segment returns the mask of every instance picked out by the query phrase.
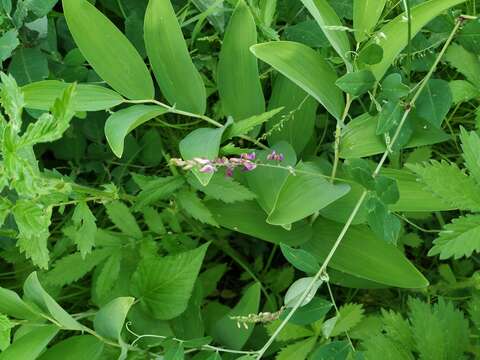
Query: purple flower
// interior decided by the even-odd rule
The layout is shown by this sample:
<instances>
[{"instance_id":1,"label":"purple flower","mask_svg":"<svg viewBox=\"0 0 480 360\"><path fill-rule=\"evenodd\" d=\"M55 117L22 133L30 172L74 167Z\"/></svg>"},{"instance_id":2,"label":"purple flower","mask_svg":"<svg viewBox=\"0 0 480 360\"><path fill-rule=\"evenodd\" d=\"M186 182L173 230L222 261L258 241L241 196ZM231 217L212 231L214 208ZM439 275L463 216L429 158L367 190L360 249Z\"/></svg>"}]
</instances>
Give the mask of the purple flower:
<instances>
[{"instance_id":1,"label":"purple flower","mask_svg":"<svg viewBox=\"0 0 480 360\"><path fill-rule=\"evenodd\" d=\"M201 165L205 165L210 164L210 160L203 158L196 157L192 159L197 163Z\"/></svg>"},{"instance_id":2,"label":"purple flower","mask_svg":"<svg viewBox=\"0 0 480 360\"><path fill-rule=\"evenodd\" d=\"M267 160L274 161L278 161L280 162L284 160L285 158L283 154L282 153L278 153L274 150L273 149L271 153L267 155Z\"/></svg>"},{"instance_id":3,"label":"purple flower","mask_svg":"<svg viewBox=\"0 0 480 360\"><path fill-rule=\"evenodd\" d=\"M232 167L227 167L225 174L228 177L233 177L234 168Z\"/></svg>"},{"instance_id":4,"label":"purple flower","mask_svg":"<svg viewBox=\"0 0 480 360\"><path fill-rule=\"evenodd\" d=\"M250 171L254 170L257 166L256 164L250 161L246 161L243 163L244 169L244 171Z\"/></svg>"},{"instance_id":5,"label":"purple flower","mask_svg":"<svg viewBox=\"0 0 480 360\"><path fill-rule=\"evenodd\" d=\"M199 171L202 173L213 173L217 170L216 169L213 165L209 164L205 164Z\"/></svg>"},{"instance_id":6,"label":"purple flower","mask_svg":"<svg viewBox=\"0 0 480 360\"><path fill-rule=\"evenodd\" d=\"M240 157L245 160L250 160L252 161L256 159L256 153L254 152L250 153L245 153L241 154L241 156Z\"/></svg>"}]
</instances>

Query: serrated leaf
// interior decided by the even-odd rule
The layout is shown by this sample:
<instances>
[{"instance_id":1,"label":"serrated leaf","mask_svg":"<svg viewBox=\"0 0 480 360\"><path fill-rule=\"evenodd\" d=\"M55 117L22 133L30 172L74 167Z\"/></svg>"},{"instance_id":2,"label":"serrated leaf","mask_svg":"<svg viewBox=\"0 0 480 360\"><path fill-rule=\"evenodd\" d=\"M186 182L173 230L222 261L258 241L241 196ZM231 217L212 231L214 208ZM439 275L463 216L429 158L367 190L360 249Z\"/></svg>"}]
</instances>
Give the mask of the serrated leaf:
<instances>
[{"instance_id":1,"label":"serrated leaf","mask_svg":"<svg viewBox=\"0 0 480 360\"><path fill-rule=\"evenodd\" d=\"M317 341L316 337L311 337L311 338L291 344L285 347L280 350L275 358L277 360L290 360L294 358L296 360L305 360L309 354L313 349Z\"/></svg>"},{"instance_id":2,"label":"serrated leaf","mask_svg":"<svg viewBox=\"0 0 480 360\"><path fill-rule=\"evenodd\" d=\"M466 50L460 45L455 43L451 43L447 51L442 59L447 62L458 71L465 76L466 79L472 83L477 87L480 87L480 61L476 55Z\"/></svg>"},{"instance_id":3,"label":"serrated leaf","mask_svg":"<svg viewBox=\"0 0 480 360\"><path fill-rule=\"evenodd\" d=\"M322 325L322 329L324 336L328 338L337 336L351 329L361 321L363 317L364 310L361 304L352 304L346 304L339 308L339 313L335 317L328 320Z\"/></svg>"},{"instance_id":4,"label":"serrated leaf","mask_svg":"<svg viewBox=\"0 0 480 360\"><path fill-rule=\"evenodd\" d=\"M231 126L227 128L223 137L223 140L226 140L243 135L245 135L256 127L266 122L284 109L280 107L263 113L261 114L252 116L239 121L234 122Z\"/></svg>"},{"instance_id":5,"label":"serrated leaf","mask_svg":"<svg viewBox=\"0 0 480 360\"><path fill-rule=\"evenodd\" d=\"M150 230L158 234L162 234L162 235L166 234L166 230L163 222L161 214L158 211L151 207L146 207L143 209L143 213L145 222Z\"/></svg>"},{"instance_id":6,"label":"serrated leaf","mask_svg":"<svg viewBox=\"0 0 480 360\"><path fill-rule=\"evenodd\" d=\"M377 196L380 200L386 204L394 204L398 202L400 195L398 185L396 179L384 176L380 176L375 179L375 191Z\"/></svg>"},{"instance_id":7,"label":"serrated leaf","mask_svg":"<svg viewBox=\"0 0 480 360\"><path fill-rule=\"evenodd\" d=\"M145 181L139 183L139 177L134 176L134 181L138 184L141 189L140 193L137 196L136 202L134 207L134 211L142 210L146 206L154 205L158 201L166 199L183 186L185 182L183 178L179 176L159 177L150 177Z\"/></svg>"},{"instance_id":8,"label":"serrated leaf","mask_svg":"<svg viewBox=\"0 0 480 360\"><path fill-rule=\"evenodd\" d=\"M15 29L11 29L6 32L0 37L0 62L3 62L2 63L9 58L12 54L12 53L20 44L18 37L18 31Z\"/></svg>"},{"instance_id":9,"label":"serrated leaf","mask_svg":"<svg viewBox=\"0 0 480 360\"><path fill-rule=\"evenodd\" d=\"M110 291L114 288L120 274L122 257L121 251L114 251L108 259L104 262L98 275L94 283L94 288L95 292L99 299L103 299L107 298L110 293Z\"/></svg>"},{"instance_id":10,"label":"serrated leaf","mask_svg":"<svg viewBox=\"0 0 480 360\"><path fill-rule=\"evenodd\" d=\"M106 204L105 206L108 216L113 223L125 234L134 237L132 238L140 239L142 236L142 232L139 227L134 216L132 214L127 206L123 203L119 201L115 201Z\"/></svg>"},{"instance_id":11,"label":"serrated leaf","mask_svg":"<svg viewBox=\"0 0 480 360\"><path fill-rule=\"evenodd\" d=\"M13 322L6 316L2 314L0 314L0 351L4 351L10 344L11 329L15 326Z\"/></svg>"},{"instance_id":12,"label":"serrated leaf","mask_svg":"<svg viewBox=\"0 0 480 360\"><path fill-rule=\"evenodd\" d=\"M23 93L12 75L6 75L3 71L0 75L1 83L0 88L0 92L1 104L13 125L13 129L17 132L21 130L20 129L22 124L22 114L23 108L25 104Z\"/></svg>"},{"instance_id":13,"label":"serrated leaf","mask_svg":"<svg viewBox=\"0 0 480 360\"><path fill-rule=\"evenodd\" d=\"M187 190L183 190L176 194L176 198L180 205L189 215L198 220L206 224L209 224L218 227L218 224L213 217L210 211L204 204L196 195L195 193Z\"/></svg>"},{"instance_id":14,"label":"serrated leaf","mask_svg":"<svg viewBox=\"0 0 480 360\"><path fill-rule=\"evenodd\" d=\"M455 164L444 162L432 161L423 165L407 164L406 166L419 175L428 190L432 192L446 202L459 209L476 211L480 210L480 195L477 185L473 179L469 177Z\"/></svg>"},{"instance_id":15,"label":"serrated leaf","mask_svg":"<svg viewBox=\"0 0 480 360\"><path fill-rule=\"evenodd\" d=\"M460 137L462 142L463 156L466 165L470 173L474 178L480 186L480 138L476 132L468 132L462 127Z\"/></svg>"},{"instance_id":16,"label":"serrated leaf","mask_svg":"<svg viewBox=\"0 0 480 360\"><path fill-rule=\"evenodd\" d=\"M73 225L64 228L64 233L73 240L73 241L77 246L83 259L89 253L90 253L95 243L95 238L97 230L96 219L89 208L87 202L79 202L75 209L72 218Z\"/></svg>"},{"instance_id":17,"label":"serrated leaf","mask_svg":"<svg viewBox=\"0 0 480 360\"><path fill-rule=\"evenodd\" d=\"M132 291L138 297L144 308L148 310L156 319L171 319L181 314L186 308L207 249L208 243L194 250L189 251L161 258L143 259L139 264L132 278Z\"/></svg>"}]
</instances>

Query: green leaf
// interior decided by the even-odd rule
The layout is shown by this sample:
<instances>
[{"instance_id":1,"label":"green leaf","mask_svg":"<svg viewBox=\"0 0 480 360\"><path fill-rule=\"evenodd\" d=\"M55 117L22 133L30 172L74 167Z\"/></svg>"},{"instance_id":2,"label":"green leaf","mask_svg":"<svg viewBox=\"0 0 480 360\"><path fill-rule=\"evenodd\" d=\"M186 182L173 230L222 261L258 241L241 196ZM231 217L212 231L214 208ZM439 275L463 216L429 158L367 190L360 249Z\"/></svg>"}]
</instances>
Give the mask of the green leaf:
<instances>
[{"instance_id":1,"label":"green leaf","mask_svg":"<svg viewBox=\"0 0 480 360\"><path fill-rule=\"evenodd\" d=\"M285 40L302 43L310 47L317 48L327 48L330 44L328 40L321 29L316 21L312 19L307 19L307 20L300 22L296 24L287 26L283 34L285 39Z\"/></svg>"},{"instance_id":2,"label":"green leaf","mask_svg":"<svg viewBox=\"0 0 480 360\"><path fill-rule=\"evenodd\" d=\"M56 344L50 348L39 357L38 360L61 360L65 359L65 355L68 354L68 360L96 360L100 358L104 349L104 344L97 338L91 335L80 335L70 337Z\"/></svg>"},{"instance_id":3,"label":"green leaf","mask_svg":"<svg viewBox=\"0 0 480 360\"><path fill-rule=\"evenodd\" d=\"M160 213L158 211L151 207L146 207L142 210L145 222L150 230L155 233L165 235L167 232Z\"/></svg>"},{"instance_id":4,"label":"green leaf","mask_svg":"<svg viewBox=\"0 0 480 360\"><path fill-rule=\"evenodd\" d=\"M427 189L447 203L458 209L476 211L480 210L480 196L477 185L473 179L465 174L464 171L460 170L456 164L444 162L432 161L423 165L413 164L407 164L406 166L417 174L421 179Z\"/></svg>"},{"instance_id":5,"label":"green leaf","mask_svg":"<svg viewBox=\"0 0 480 360\"><path fill-rule=\"evenodd\" d=\"M17 201L12 211L19 230L19 234L17 244L21 252L24 252L26 257L31 259L34 264L44 269L48 268L49 257L49 253L47 245L47 241L50 235L49 228L51 221L52 208L45 208L39 204L28 200Z\"/></svg>"},{"instance_id":6,"label":"green leaf","mask_svg":"<svg viewBox=\"0 0 480 360\"><path fill-rule=\"evenodd\" d=\"M463 47L455 43L451 43L443 58L449 65L453 67L464 76L469 81L477 87L480 87L480 61L476 55L468 51Z\"/></svg>"},{"instance_id":7,"label":"green leaf","mask_svg":"<svg viewBox=\"0 0 480 360\"><path fill-rule=\"evenodd\" d=\"M335 317L325 321L322 327L325 337L334 337L340 335L345 332L351 329L361 321L363 317L364 310L361 304L351 304L346 304L339 308L338 314Z\"/></svg>"},{"instance_id":8,"label":"green leaf","mask_svg":"<svg viewBox=\"0 0 480 360\"><path fill-rule=\"evenodd\" d=\"M398 73L392 73L385 77L382 82L381 85L382 90L381 95L385 98L393 102L397 102L400 99L405 97L409 94L410 90L408 86L404 84L402 80L402 76Z\"/></svg>"},{"instance_id":9,"label":"green leaf","mask_svg":"<svg viewBox=\"0 0 480 360\"><path fill-rule=\"evenodd\" d=\"M428 286L428 281L407 259L396 247L379 239L365 226L351 226L329 264L331 268L365 279L390 286L402 288L422 288ZM316 256L318 261L322 263L332 247L342 229L343 225L334 223L323 219L318 219L313 226L313 235L312 240L302 246L307 251Z\"/></svg>"},{"instance_id":10,"label":"green leaf","mask_svg":"<svg viewBox=\"0 0 480 360\"><path fill-rule=\"evenodd\" d=\"M208 246L207 244L193 250L157 259L143 259L138 266L132 278L132 289L134 293L139 299L144 307L156 318L162 320L171 319L179 315L185 311Z\"/></svg>"},{"instance_id":11,"label":"green leaf","mask_svg":"<svg viewBox=\"0 0 480 360\"><path fill-rule=\"evenodd\" d=\"M178 343L178 342L173 345L174 346L169 347L165 353L164 358L164 360L184 360L184 348L183 343Z\"/></svg>"},{"instance_id":12,"label":"green leaf","mask_svg":"<svg viewBox=\"0 0 480 360\"><path fill-rule=\"evenodd\" d=\"M365 64L372 65L378 64L381 61L383 57L383 48L376 44L371 44L361 49L358 55L358 61Z\"/></svg>"},{"instance_id":13,"label":"green leaf","mask_svg":"<svg viewBox=\"0 0 480 360\"><path fill-rule=\"evenodd\" d=\"M334 49L347 65L347 68L350 61L350 43L346 32L342 30L343 24L333 9L326 0L301 0L303 4L315 19Z\"/></svg>"},{"instance_id":14,"label":"green leaf","mask_svg":"<svg viewBox=\"0 0 480 360\"><path fill-rule=\"evenodd\" d=\"M222 358L218 352L212 354L205 360L222 360Z\"/></svg>"},{"instance_id":15,"label":"green leaf","mask_svg":"<svg viewBox=\"0 0 480 360\"><path fill-rule=\"evenodd\" d=\"M19 319L23 319L34 320L39 317L32 307L31 307L20 298L18 294L11 290L0 287L0 313Z\"/></svg>"},{"instance_id":16,"label":"green leaf","mask_svg":"<svg viewBox=\"0 0 480 360\"><path fill-rule=\"evenodd\" d=\"M283 254L289 263L290 263L296 268L306 273L314 274L319 271L320 267L315 257L304 250L300 249L295 249L285 244L281 243L280 247Z\"/></svg>"},{"instance_id":17,"label":"green leaf","mask_svg":"<svg viewBox=\"0 0 480 360\"><path fill-rule=\"evenodd\" d=\"M12 123L13 127L16 132L20 131L21 126L22 122L22 114L23 108L25 104L24 100L23 93L17 84L14 77L1 72L0 74L1 80L1 90L0 94L1 98L1 104L9 118Z\"/></svg>"},{"instance_id":18,"label":"green leaf","mask_svg":"<svg viewBox=\"0 0 480 360\"><path fill-rule=\"evenodd\" d=\"M298 155L302 152L314 134L314 130L318 105L317 101L294 83L282 75L278 75L274 82L272 92L268 106L269 109L274 109L283 106L283 109L269 120L266 125L268 142L272 146L282 141L285 141L292 145Z\"/></svg>"},{"instance_id":19,"label":"green leaf","mask_svg":"<svg viewBox=\"0 0 480 360\"><path fill-rule=\"evenodd\" d=\"M210 211L204 204L197 196L196 193L187 190L183 190L176 194L176 198L180 205L183 210L195 219L203 223L219 227L217 223L214 219Z\"/></svg>"},{"instance_id":20,"label":"green leaf","mask_svg":"<svg viewBox=\"0 0 480 360\"><path fill-rule=\"evenodd\" d=\"M121 268L122 255L121 251L114 251L109 258L104 262L95 280L94 285L94 294L103 301L105 299L111 294L111 290L115 287L116 281L118 280Z\"/></svg>"},{"instance_id":21,"label":"green leaf","mask_svg":"<svg viewBox=\"0 0 480 360\"><path fill-rule=\"evenodd\" d=\"M294 358L296 360L305 360L310 352L312 351L317 341L316 337L311 337L311 338L291 344L281 349L278 353L275 359L278 360L289 360Z\"/></svg>"},{"instance_id":22,"label":"green leaf","mask_svg":"<svg viewBox=\"0 0 480 360\"><path fill-rule=\"evenodd\" d=\"M134 216L132 214L127 206L123 203L119 201L115 201L106 204L105 206L107 214L110 219L123 233L132 237L138 239L142 238L142 232L139 227Z\"/></svg>"},{"instance_id":23,"label":"green leaf","mask_svg":"<svg viewBox=\"0 0 480 360\"><path fill-rule=\"evenodd\" d=\"M397 128L405 111L402 105L399 101L395 102L389 101L383 105L381 110L378 116L377 124L376 135L381 135L386 134L393 130Z\"/></svg>"},{"instance_id":24,"label":"green leaf","mask_svg":"<svg viewBox=\"0 0 480 360\"><path fill-rule=\"evenodd\" d=\"M298 309L292 316L289 320L289 325L295 324L298 325L308 325L320 320L329 312L333 305L332 303L325 300L319 297L314 297L308 304ZM284 320L291 310L292 309L286 309L279 318ZM305 327L301 327L301 329L305 329Z\"/></svg>"},{"instance_id":25,"label":"green leaf","mask_svg":"<svg viewBox=\"0 0 480 360\"><path fill-rule=\"evenodd\" d=\"M10 319L6 316L0 313L0 351L4 351L9 345L10 347L11 333L11 329L15 326L13 322L9 320Z\"/></svg>"},{"instance_id":26,"label":"green leaf","mask_svg":"<svg viewBox=\"0 0 480 360\"><path fill-rule=\"evenodd\" d=\"M55 336L59 330L58 327L50 325L51 326L43 326L37 327L19 338L4 351L0 355L0 360L36 360L48 344Z\"/></svg>"},{"instance_id":27,"label":"green leaf","mask_svg":"<svg viewBox=\"0 0 480 360\"><path fill-rule=\"evenodd\" d=\"M99 76L104 80L114 89L127 98L137 100L154 98L154 86L149 72L143 60L134 47L110 20L86 0L62 0L65 17L70 31L77 45L84 56Z\"/></svg>"},{"instance_id":28,"label":"green leaf","mask_svg":"<svg viewBox=\"0 0 480 360\"><path fill-rule=\"evenodd\" d=\"M354 4L353 11L353 26L355 31L354 33L357 44L369 38L373 32L381 16L385 6L387 0L354 0L353 3Z\"/></svg>"},{"instance_id":29,"label":"green leaf","mask_svg":"<svg viewBox=\"0 0 480 360\"><path fill-rule=\"evenodd\" d=\"M15 77L16 80L19 85L27 84L33 82L42 80L48 77L49 73L47 57L44 55L39 47L26 48L24 47L19 47L15 52L12 58L8 69L10 74Z\"/></svg>"},{"instance_id":30,"label":"green leaf","mask_svg":"<svg viewBox=\"0 0 480 360\"><path fill-rule=\"evenodd\" d=\"M249 51L249 47L257 43L257 33L254 19L249 9L244 0L239 0L231 17L224 36L222 47L220 52L217 73L217 81L220 98L224 114L228 116L232 116L235 122L252 116L262 114L265 110L265 102L259 76L257 60Z\"/></svg>"},{"instance_id":31,"label":"green leaf","mask_svg":"<svg viewBox=\"0 0 480 360\"><path fill-rule=\"evenodd\" d=\"M316 349L311 356L311 360L343 360L347 359L350 352L351 348L350 344L346 341L334 341L323 345Z\"/></svg>"},{"instance_id":32,"label":"green leaf","mask_svg":"<svg viewBox=\"0 0 480 360\"><path fill-rule=\"evenodd\" d=\"M366 189L370 190L374 190L375 186L375 180L372 175L374 170L371 167L369 162L363 159L350 159L345 162L344 169L347 174L355 181L360 184Z\"/></svg>"},{"instance_id":33,"label":"green leaf","mask_svg":"<svg viewBox=\"0 0 480 360\"><path fill-rule=\"evenodd\" d=\"M294 175L289 175L277 197L273 210L268 217L267 222L271 224L278 225L290 224L313 214L338 199L347 194L350 190L350 186L343 184L336 185L329 182L323 175L315 164L311 163L301 163L296 168L299 172Z\"/></svg>"},{"instance_id":34,"label":"green leaf","mask_svg":"<svg viewBox=\"0 0 480 360\"><path fill-rule=\"evenodd\" d=\"M208 185L204 186L193 176L188 176L187 179L191 186L207 195L211 198L222 201L226 203L230 203L255 199L256 195L247 188L236 181L233 178L227 177L219 173L215 173Z\"/></svg>"},{"instance_id":35,"label":"green leaf","mask_svg":"<svg viewBox=\"0 0 480 360\"><path fill-rule=\"evenodd\" d=\"M93 322L95 331L100 335L106 338L121 341L121 334L128 312L136 299L129 297L118 297L102 307L96 314Z\"/></svg>"},{"instance_id":36,"label":"green leaf","mask_svg":"<svg viewBox=\"0 0 480 360\"><path fill-rule=\"evenodd\" d=\"M121 95L107 88L101 86L88 84L78 84L74 95L73 104L75 111L97 111L111 108L121 104L124 100ZM65 90L70 84L55 80L46 80L42 81L30 83L22 87L22 91L25 99L25 107L40 110L48 110L53 106L55 99L59 98Z\"/></svg>"},{"instance_id":37,"label":"green leaf","mask_svg":"<svg viewBox=\"0 0 480 360\"><path fill-rule=\"evenodd\" d=\"M277 341L284 342L289 342L293 340L303 339L308 337L312 337L314 334L312 330L305 326L301 326L288 322L283 328L280 332L276 338ZM273 334L278 328L281 323L281 320L276 320L265 325L265 327L269 336L272 336ZM299 311L302 309L304 308L300 308Z\"/></svg>"},{"instance_id":38,"label":"green leaf","mask_svg":"<svg viewBox=\"0 0 480 360\"><path fill-rule=\"evenodd\" d=\"M359 96L363 94L372 89L375 84L376 80L374 76L371 71L367 70L359 70L361 71L351 72L346 74L340 78L334 83L345 92L350 94L354 96Z\"/></svg>"},{"instance_id":39,"label":"green leaf","mask_svg":"<svg viewBox=\"0 0 480 360\"><path fill-rule=\"evenodd\" d=\"M480 138L477 133L472 131L468 132L463 128L461 128L461 133L460 138L462 143L463 155L464 160L467 167L470 173L479 185L480 183Z\"/></svg>"},{"instance_id":40,"label":"green leaf","mask_svg":"<svg viewBox=\"0 0 480 360\"><path fill-rule=\"evenodd\" d=\"M238 350L242 349L252 334L254 329L253 325L249 324L248 328L243 327L237 327L236 321L230 317L245 316L258 313L260 304L260 293L261 289L260 284L256 283L247 289L240 300L235 307L214 324L212 331L212 335L216 341L231 349Z\"/></svg>"},{"instance_id":41,"label":"green leaf","mask_svg":"<svg viewBox=\"0 0 480 360\"><path fill-rule=\"evenodd\" d=\"M44 280L47 284L61 287L72 283L82 278L92 270L96 266L104 260L110 255L111 251L110 249L103 249L101 250L94 250L84 257L79 253L69 254L56 261L52 269L44 276Z\"/></svg>"},{"instance_id":42,"label":"green leaf","mask_svg":"<svg viewBox=\"0 0 480 360\"><path fill-rule=\"evenodd\" d=\"M452 257L458 259L465 256L470 257L473 252L480 252L480 215L467 215L452 220L451 224L446 224L444 228L440 233L438 238L434 240L434 245L429 252L429 256L439 255L442 260L447 259Z\"/></svg>"},{"instance_id":43,"label":"green leaf","mask_svg":"<svg viewBox=\"0 0 480 360\"><path fill-rule=\"evenodd\" d=\"M375 36L367 42L367 46L375 42L382 47L384 55L382 61L378 64L367 66L373 73L378 81L381 79L403 49L407 46L408 42L407 30L409 22L404 20L406 15L402 13L379 29L378 34L382 33L382 36ZM416 6L411 9L411 36L413 37L428 23L449 8L464 2L466 0L430 0L422 3ZM379 5L377 1L371 0L373 6Z\"/></svg>"},{"instance_id":44,"label":"green leaf","mask_svg":"<svg viewBox=\"0 0 480 360\"><path fill-rule=\"evenodd\" d=\"M273 117L279 113L284 109L280 107L267 112L265 112L259 115L255 115L242 120L236 122L229 126L225 132L223 139L226 140L243 135L245 135L256 127L266 122Z\"/></svg>"},{"instance_id":45,"label":"green leaf","mask_svg":"<svg viewBox=\"0 0 480 360\"><path fill-rule=\"evenodd\" d=\"M141 210L145 207L154 204L159 201L167 198L171 196L174 192L182 187L185 183L184 178L177 176L173 176L161 178L161 177L149 179L148 181L142 184L139 184L138 183L135 176L134 177L135 182L140 186L141 190L137 197L135 205L133 210L136 211Z\"/></svg>"},{"instance_id":46,"label":"green leaf","mask_svg":"<svg viewBox=\"0 0 480 360\"><path fill-rule=\"evenodd\" d=\"M178 109L198 114L204 114L206 106L206 91L203 81L190 56L181 29L170 1L166 0L150 0L145 14L144 35L147 53L156 79L163 94L170 104Z\"/></svg>"},{"instance_id":47,"label":"green leaf","mask_svg":"<svg viewBox=\"0 0 480 360\"><path fill-rule=\"evenodd\" d=\"M285 295L284 304L286 308L291 308L295 307L309 287L313 280L314 283L308 292L307 296L303 300L299 306L302 307L308 305L314 298L318 289L319 289L323 282L323 280L314 280L314 277L305 277L297 280L289 287Z\"/></svg>"},{"instance_id":48,"label":"green leaf","mask_svg":"<svg viewBox=\"0 0 480 360\"><path fill-rule=\"evenodd\" d=\"M168 111L160 106L148 105L135 105L118 111L109 116L105 124L105 135L110 146L115 155L119 158L122 157L124 149L124 142L127 135L136 128L148 121L164 114Z\"/></svg>"},{"instance_id":49,"label":"green leaf","mask_svg":"<svg viewBox=\"0 0 480 360\"><path fill-rule=\"evenodd\" d=\"M344 100L342 92L336 88L335 84L337 77L336 73L320 54L304 45L298 43L283 41L277 41L275 42L265 43L252 46L251 50L258 58L267 63L300 87L324 106L336 119L340 119L344 106Z\"/></svg>"},{"instance_id":50,"label":"green leaf","mask_svg":"<svg viewBox=\"0 0 480 360\"><path fill-rule=\"evenodd\" d=\"M449 82L449 86L452 97L452 102L454 106L461 103L470 101L480 97L480 89L469 82L464 80L453 80Z\"/></svg>"},{"instance_id":51,"label":"green leaf","mask_svg":"<svg viewBox=\"0 0 480 360\"><path fill-rule=\"evenodd\" d=\"M437 128L440 128L442 123L451 107L453 102L448 81L436 79L429 80L418 99L415 105L414 114L424 119Z\"/></svg>"},{"instance_id":52,"label":"green leaf","mask_svg":"<svg viewBox=\"0 0 480 360\"><path fill-rule=\"evenodd\" d=\"M371 229L376 235L380 239L384 240L388 243L396 244L401 230L401 224L399 219L389 211L386 205L373 195L366 201L367 213L367 221Z\"/></svg>"},{"instance_id":53,"label":"green leaf","mask_svg":"<svg viewBox=\"0 0 480 360\"><path fill-rule=\"evenodd\" d=\"M90 253L94 245L96 232L97 232L96 219L89 208L87 202L79 202L75 208L72 218L72 225L64 228L64 232L77 246L83 259L86 255Z\"/></svg>"},{"instance_id":54,"label":"green leaf","mask_svg":"<svg viewBox=\"0 0 480 360\"><path fill-rule=\"evenodd\" d=\"M193 131L184 138L179 144L180 152L184 160L190 160L194 158L202 158L210 160L214 160L218 155L223 133L225 131L225 127L215 129L209 128L200 128ZM198 169L192 169L193 172L203 186L207 186L213 175L212 173L200 173Z\"/></svg>"},{"instance_id":55,"label":"green leaf","mask_svg":"<svg viewBox=\"0 0 480 360\"><path fill-rule=\"evenodd\" d=\"M277 244L282 242L291 246L295 246L303 243L309 240L311 236L311 228L306 223L294 224L290 232L278 226L269 225L266 221L266 213L253 201L246 201L238 203L226 204L219 201L209 201L207 204L215 219L222 227L252 236L262 240Z\"/></svg>"},{"instance_id":56,"label":"green leaf","mask_svg":"<svg viewBox=\"0 0 480 360\"><path fill-rule=\"evenodd\" d=\"M400 197L399 189L397 182L394 178L390 178L385 176L380 176L375 179L375 190L376 194L380 200L386 204L393 204L397 203Z\"/></svg>"},{"instance_id":57,"label":"green leaf","mask_svg":"<svg viewBox=\"0 0 480 360\"><path fill-rule=\"evenodd\" d=\"M11 57L12 53L20 44L18 37L18 31L15 29L11 29L6 32L0 37L0 60L2 63L6 60Z\"/></svg>"}]
</instances>

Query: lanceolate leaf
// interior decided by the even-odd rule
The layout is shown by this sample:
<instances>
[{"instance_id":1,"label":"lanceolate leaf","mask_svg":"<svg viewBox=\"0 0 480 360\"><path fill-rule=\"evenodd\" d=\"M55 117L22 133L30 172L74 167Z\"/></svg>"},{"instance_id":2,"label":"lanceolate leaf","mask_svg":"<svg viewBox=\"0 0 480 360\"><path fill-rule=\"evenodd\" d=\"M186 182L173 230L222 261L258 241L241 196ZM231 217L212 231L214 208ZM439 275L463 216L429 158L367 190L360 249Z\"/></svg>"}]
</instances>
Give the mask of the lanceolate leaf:
<instances>
[{"instance_id":1,"label":"lanceolate leaf","mask_svg":"<svg viewBox=\"0 0 480 360\"><path fill-rule=\"evenodd\" d=\"M125 137L132 131L139 126L148 121L167 112L167 110L159 106L151 105L136 105L120 110L112 114L107 120L105 124L105 135L110 146L115 155L120 158L123 154Z\"/></svg>"},{"instance_id":2,"label":"lanceolate leaf","mask_svg":"<svg viewBox=\"0 0 480 360\"><path fill-rule=\"evenodd\" d=\"M65 355L68 354L69 360L96 360L100 358L104 348L104 343L92 335L79 335L70 337L60 342L49 348L46 352L42 354L38 360L60 360L65 359Z\"/></svg>"},{"instance_id":3,"label":"lanceolate leaf","mask_svg":"<svg viewBox=\"0 0 480 360\"><path fill-rule=\"evenodd\" d=\"M74 39L84 56L98 74L114 89L126 97L132 99L152 99L154 95L154 86L149 72L143 60L134 47L106 16L99 11L87 0L63 0L63 8L67 23Z\"/></svg>"},{"instance_id":4,"label":"lanceolate leaf","mask_svg":"<svg viewBox=\"0 0 480 360\"><path fill-rule=\"evenodd\" d=\"M206 106L206 93L203 81L190 56L179 24L176 17L175 12L169 0L150 0L145 17L144 37L148 56L158 83L163 94L170 104L182 110L198 114L204 114Z\"/></svg>"},{"instance_id":5,"label":"lanceolate leaf","mask_svg":"<svg viewBox=\"0 0 480 360\"><path fill-rule=\"evenodd\" d=\"M370 35L374 29L382 13L386 3L386 0L354 0L353 22L353 26L355 31L355 40L359 43L369 38Z\"/></svg>"},{"instance_id":6,"label":"lanceolate leaf","mask_svg":"<svg viewBox=\"0 0 480 360\"><path fill-rule=\"evenodd\" d=\"M320 54L308 47L299 43L283 41L269 42L252 46L251 50L258 58L267 63L299 86L323 105L335 118L340 119L344 106L344 99L341 90L336 88L335 83L337 79L336 73Z\"/></svg>"},{"instance_id":7,"label":"lanceolate leaf","mask_svg":"<svg viewBox=\"0 0 480 360\"><path fill-rule=\"evenodd\" d=\"M242 120L251 116L260 114L265 111L265 102L259 76L257 60L251 53L249 47L257 43L257 33L254 19L248 7L243 0L239 0L236 8L233 13L226 31L219 57L218 72L218 87L224 114L233 117L234 121Z\"/></svg>"},{"instance_id":8,"label":"lanceolate leaf","mask_svg":"<svg viewBox=\"0 0 480 360\"><path fill-rule=\"evenodd\" d=\"M350 53L350 44L346 32L342 29L343 25L335 12L327 1L328 0L301 0L304 5L312 15L319 25L333 47L346 64L349 64Z\"/></svg>"},{"instance_id":9,"label":"lanceolate leaf","mask_svg":"<svg viewBox=\"0 0 480 360\"><path fill-rule=\"evenodd\" d=\"M380 80L399 54L408 44L408 23L405 19L405 15L403 12L379 30L378 34L382 34L382 36L377 35L366 44L377 43L384 49L384 55L382 61L375 65L368 66L378 80ZM431 0L422 3L412 8L411 13L411 25L412 37L416 35L427 23L449 8L464 2L466 0Z\"/></svg>"},{"instance_id":10,"label":"lanceolate leaf","mask_svg":"<svg viewBox=\"0 0 480 360\"><path fill-rule=\"evenodd\" d=\"M20 337L4 351L0 355L0 360L35 360L44 350L48 344L55 336L58 332L59 328L53 325L49 325L47 326L42 326L36 327L29 332Z\"/></svg>"}]
</instances>

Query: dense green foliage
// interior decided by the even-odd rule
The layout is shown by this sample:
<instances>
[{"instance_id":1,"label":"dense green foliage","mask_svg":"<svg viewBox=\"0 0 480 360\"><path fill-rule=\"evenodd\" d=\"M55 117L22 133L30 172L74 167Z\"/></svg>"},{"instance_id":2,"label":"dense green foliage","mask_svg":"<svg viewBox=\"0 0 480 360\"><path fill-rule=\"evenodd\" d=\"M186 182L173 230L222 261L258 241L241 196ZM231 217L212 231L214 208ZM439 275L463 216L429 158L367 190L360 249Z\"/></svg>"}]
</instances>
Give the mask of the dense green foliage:
<instances>
[{"instance_id":1,"label":"dense green foliage","mask_svg":"<svg viewBox=\"0 0 480 360\"><path fill-rule=\"evenodd\" d=\"M480 23L477 0L0 0L0 192L0 360L105 360L116 359L215 360L474 359L480 357Z\"/></svg>"}]
</instances>

